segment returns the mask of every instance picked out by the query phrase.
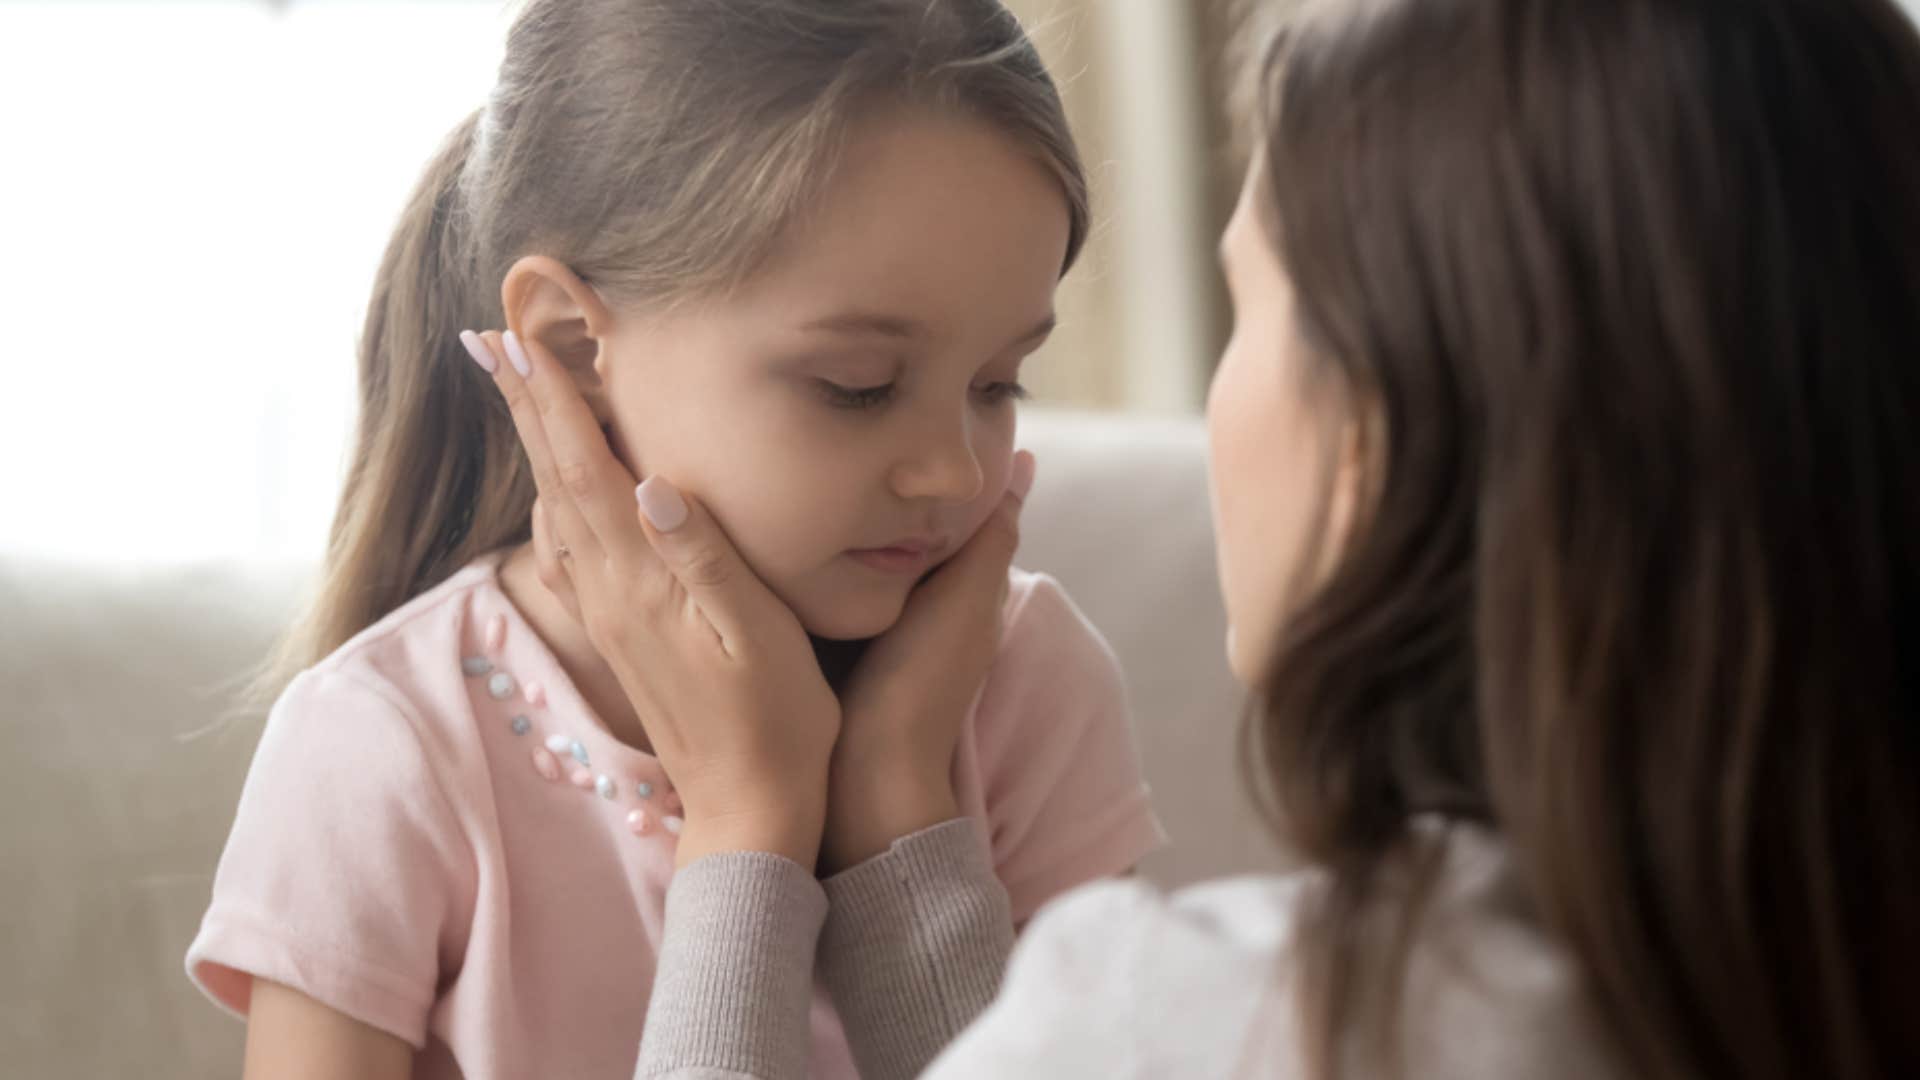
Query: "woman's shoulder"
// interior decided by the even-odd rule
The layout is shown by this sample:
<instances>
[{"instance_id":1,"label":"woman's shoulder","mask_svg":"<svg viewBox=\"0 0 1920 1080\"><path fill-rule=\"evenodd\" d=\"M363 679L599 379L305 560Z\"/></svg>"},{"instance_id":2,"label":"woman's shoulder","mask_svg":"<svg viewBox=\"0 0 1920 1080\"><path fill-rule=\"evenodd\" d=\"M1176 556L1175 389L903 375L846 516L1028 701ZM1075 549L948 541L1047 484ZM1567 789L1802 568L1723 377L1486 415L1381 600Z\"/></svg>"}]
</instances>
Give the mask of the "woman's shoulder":
<instances>
[{"instance_id":1,"label":"woman's shoulder","mask_svg":"<svg viewBox=\"0 0 1920 1080\"><path fill-rule=\"evenodd\" d=\"M1212 956L1239 953L1273 955L1287 940L1303 893L1319 878L1312 871L1289 874L1253 875L1215 880L1169 891L1136 876L1102 881L1063 896L1036 916L1033 935L1049 934L1064 943L1089 942L1124 943L1128 963L1163 947L1186 956L1196 951ZM1120 958L1116 950L1102 949L1109 957Z\"/></svg>"},{"instance_id":2,"label":"woman's shoulder","mask_svg":"<svg viewBox=\"0 0 1920 1080\"><path fill-rule=\"evenodd\" d=\"M1009 963L1003 996L955 1051L949 1077L1302 1075L1301 958L1312 912L1328 886L1324 872L1227 878L1169 892L1137 878L1102 882L1076 890L1040 911ZM1428 1076L1495 1078L1547 1075L1586 1078L1615 1077L1588 1013L1576 963L1536 925L1517 894L1509 855L1495 836L1473 826L1421 824L1418 843L1439 846L1441 873L1412 940L1403 977L1399 1026L1409 1055Z\"/></svg>"},{"instance_id":3,"label":"woman's shoulder","mask_svg":"<svg viewBox=\"0 0 1920 1080\"><path fill-rule=\"evenodd\" d=\"M1062 972L1081 970L1097 985L1110 978L1152 973L1151 981L1108 984L1137 989L1183 985L1263 981L1291 937L1301 899L1318 876L1306 873L1248 876L1208 882L1169 892L1136 876L1104 880L1067 894L1038 913L1013 961L1013 971L1029 965L1053 966Z\"/></svg>"},{"instance_id":4,"label":"woman's shoulder","mask_svg":"<svg viewBox=\"0 0 1920 1080\"><path fill-rule=\"evenodd\" d=\"M1246 1060L1256 1031L1262 1043L1280 1034L1262 1016L1285 1025L1292 1011L1273 1008L1284 974L1281 960L1308 875L1243 877L1168 892L1138 878L1101 881L1065 895L1039 912L1011 958L1001 998L934 1068L935 1077L1117 1077L1228 1076ZM1259 1075L1291 1076L1263 1065Z\"/></svg>"}]
</instances>

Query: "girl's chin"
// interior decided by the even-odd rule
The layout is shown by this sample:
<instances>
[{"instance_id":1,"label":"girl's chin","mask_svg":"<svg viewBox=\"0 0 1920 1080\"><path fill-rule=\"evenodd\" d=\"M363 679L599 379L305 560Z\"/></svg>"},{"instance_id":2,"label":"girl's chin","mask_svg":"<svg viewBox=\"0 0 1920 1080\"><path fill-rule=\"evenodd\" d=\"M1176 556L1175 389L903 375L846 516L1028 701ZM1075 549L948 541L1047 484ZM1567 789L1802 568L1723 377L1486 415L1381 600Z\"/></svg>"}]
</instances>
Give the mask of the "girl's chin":
<instances>
[{"instance_id":1,"label":"girl's chin","mask_svg":"<svg viewBox=\"0 0 1920 1080\"><path fill-rule=\"evenodd\" d=\"M895 595L844 595L794 606L804 628L815 637L835 641L854 641L874 638L882 635L897 623L903 611L907 590L903 588Z\"/></svg>"}]
</instances>

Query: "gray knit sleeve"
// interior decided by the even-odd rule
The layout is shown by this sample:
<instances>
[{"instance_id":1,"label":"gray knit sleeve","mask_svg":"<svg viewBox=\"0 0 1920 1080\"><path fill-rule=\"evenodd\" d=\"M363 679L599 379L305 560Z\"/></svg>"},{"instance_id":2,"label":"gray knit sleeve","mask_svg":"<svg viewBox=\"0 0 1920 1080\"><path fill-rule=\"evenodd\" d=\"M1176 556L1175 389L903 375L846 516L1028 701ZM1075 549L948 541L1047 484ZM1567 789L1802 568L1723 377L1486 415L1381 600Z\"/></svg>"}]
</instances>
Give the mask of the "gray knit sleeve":
<instances>
[{"instance_id":1,"label":"gray knit sleeve","mask_svg":"<svg viewBox=\"0 0 1920 1080\"><path fill-rule=\"evenodd\" d=\"M675 874L667 894L662 939L636 1074L638 1080L799 1080L807 1075L813 961L827 906L826 896L810 871L787 859L766 853L727 853L702 858Z\"/></svg>"},{"instance_id":2,"label":"gray knit sleeve","mask_svg":"<svg viewBox=\"0 0 1920 1080\"><path fill-rule=\"evenodd\" d=\"M896 841L887 852L820 884L798 864L766 853L710 855L679 871L669 888L661 947L636 1075L639 1080L787 1080L806 1076L811 979L817 943L822 977L833 995L863 1080L906 1080L917 1075L993 1001L1014 939L1007 893L994 875L977 821L959 818Z\"/></svg>"},{"instance_id":3,"label":"gray knit sleeve","mask_svg":"<svg viewBox=\"0 0 1920 1080\"><path fill-rule=\"evenodd\" d=\"M863 1080L906 1080L917 1075L993 1001L1015 939L1007 893L994 874L978 821L961 817L899 840L885 853L826 881L829 911L821 941L820 962L824 980L834 1000Z\"/></svg>"}]
</instances>

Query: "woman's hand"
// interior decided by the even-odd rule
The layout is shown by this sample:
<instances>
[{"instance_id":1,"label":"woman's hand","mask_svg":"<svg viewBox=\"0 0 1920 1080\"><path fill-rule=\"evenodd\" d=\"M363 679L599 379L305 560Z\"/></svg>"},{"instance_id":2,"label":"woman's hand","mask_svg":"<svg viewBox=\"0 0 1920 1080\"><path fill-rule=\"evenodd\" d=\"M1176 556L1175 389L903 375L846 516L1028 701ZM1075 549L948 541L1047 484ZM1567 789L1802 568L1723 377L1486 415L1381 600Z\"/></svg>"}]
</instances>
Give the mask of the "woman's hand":
<instances>
[{"instance_id":1,"label":"woman's hand","mask_svg":"<svg viewBox=\"0 0 1920 1080\"><path fill-rule=\"evenodd\" d=\"M893 841L959 815L951 776L954 755L964 721L998 652L1011 561L1019 542L1019 515L1034 478L1035 462L1030 452L1017 453L1008 490L990 517L959 552L912 592L900 621L870 646L854 671L842 696L843 726L833 756L821 869L830 875L885 851Z\"/></svg>"},{"instance_id":2,"label":"woman's hand","mask_svg":"<svg viewBox=\"0 0 1920 1080\"><path fill-rule=\"evenodd\" d=\"M800 622L743 562L722 530L699 504L656 475L637 489L577 389L554 358L511 334L468 334L461 340L501 389L531 463L539 493L536 543L542 550L543 581L579 618L595 647L612 667L686 808L677 861L683 866L706 854L732 850L768 851L814 867L822 833L829 759L840 727L840 706L822 675Z\"/></svg>"}]
</instances>

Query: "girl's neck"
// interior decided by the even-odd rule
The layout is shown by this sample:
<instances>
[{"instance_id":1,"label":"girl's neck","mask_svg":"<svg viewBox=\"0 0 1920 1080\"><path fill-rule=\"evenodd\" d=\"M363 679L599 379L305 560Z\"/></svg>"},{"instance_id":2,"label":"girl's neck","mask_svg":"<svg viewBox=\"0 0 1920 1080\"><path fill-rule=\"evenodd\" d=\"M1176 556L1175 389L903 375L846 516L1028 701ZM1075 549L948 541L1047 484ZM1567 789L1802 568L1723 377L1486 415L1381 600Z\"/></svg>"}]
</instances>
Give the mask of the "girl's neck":
<instances>
[{"instance_id":1,"label":"girl's neck","mask_svg":"<svg viewBox=\"0 0 1920 1080\"><path fill-rule=\"evenodd\" d=\"M829 685L837 696L842 692L854 668L866 650L870 640L839 641L809 635L816 659Z\"/></svg>"}]
</instances>

